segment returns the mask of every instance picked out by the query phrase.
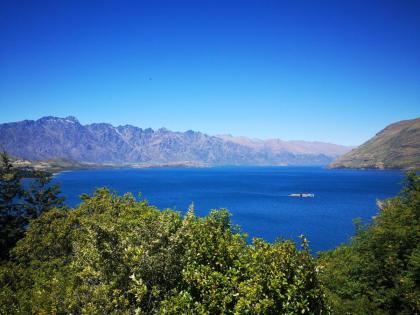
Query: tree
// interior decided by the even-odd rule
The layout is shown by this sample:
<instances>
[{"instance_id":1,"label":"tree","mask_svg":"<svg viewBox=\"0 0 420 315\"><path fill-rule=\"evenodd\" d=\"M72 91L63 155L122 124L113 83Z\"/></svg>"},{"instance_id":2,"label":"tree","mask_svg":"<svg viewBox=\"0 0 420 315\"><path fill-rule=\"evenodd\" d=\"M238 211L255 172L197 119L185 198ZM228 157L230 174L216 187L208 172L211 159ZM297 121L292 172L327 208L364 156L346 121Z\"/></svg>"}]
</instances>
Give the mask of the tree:
<instances>
[{"instance_id":1,"label":"tree","mask_svg":"<svg viewBox=\"0 0 420 315\"><path fill-rule=\"evenodd\" d=\"M19 201L23 195L23 191L21 183L22 176L14 167L6 152L2 152L0 155L1 160L0 173L0 258L4 258L8 255L9 249L13 247L16 242L23 236L23 230L22 228L25 223L24 217L22 216L23 210L21 203Z\"/></svg>"},{"instance_id":2,"label":"tree","mask_svg":"<svg viewBox=\"0 0 420 315\"><path fill-rule=\"evenodd\" d=\"M59 197L59 184L51 185L50 182L52 177L50 173L31 170L23 170L15 167L7 153L3 151L0 155L1 162L0 167L0 259L7 259L10 249L13 248L17 241L22 238L31 220L37 217L43 212L48 211L54 208L63 206L64 198ZM23 182L26 178L28 182L26 186Z\"/></svg>"},{"instance_id":3,"label":"tree","mask_svg":"<svg viewBox=\"0 0 420 315\"><path fill-rule=\"evenodd\" d=\"M51 185L50 183L52 178L51 174L47 172L39 172L34 172L33 176L35 179L31 181L27 189L23 192L24 202L24 206L28 220L38 217L42 212L48 211L54 208L64 206L64 197L60 197L60 184L55 184Z\"/></svg>"}]
</instances>

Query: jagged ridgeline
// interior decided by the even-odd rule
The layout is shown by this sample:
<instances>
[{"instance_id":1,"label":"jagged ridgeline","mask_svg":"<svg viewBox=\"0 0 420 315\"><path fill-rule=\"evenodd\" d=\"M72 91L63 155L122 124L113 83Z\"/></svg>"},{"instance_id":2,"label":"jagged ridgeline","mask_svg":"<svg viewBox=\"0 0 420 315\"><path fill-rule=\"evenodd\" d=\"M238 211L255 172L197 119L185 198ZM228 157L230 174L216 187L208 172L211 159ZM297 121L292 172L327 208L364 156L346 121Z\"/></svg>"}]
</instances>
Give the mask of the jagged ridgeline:
<instances>
[{"instance_id":1,"label":"jagged ridgeline","mask_svg":"<svg viewBox=\"0 0 420 315\"><path fill-rule=\"evenodd\" d=\"M10 154L16 157L31 160L43 160L55 158L64 158L81 162L96 163L167 163L190 162L201 163L211 165L326 165L351 149L348 147L326 143L318 142L270 140L259 140L242 137L222 136L212 136L199 132L192 131L180 132L174 132L163 128L156 130L150 128L144 129L128 125L114 127L105 123L96 123L83 125L74 117L59 118L55 117L44 117L38 120L26 120L18 122L0 124L0 144Z\"/></svg>"}]
</instances>

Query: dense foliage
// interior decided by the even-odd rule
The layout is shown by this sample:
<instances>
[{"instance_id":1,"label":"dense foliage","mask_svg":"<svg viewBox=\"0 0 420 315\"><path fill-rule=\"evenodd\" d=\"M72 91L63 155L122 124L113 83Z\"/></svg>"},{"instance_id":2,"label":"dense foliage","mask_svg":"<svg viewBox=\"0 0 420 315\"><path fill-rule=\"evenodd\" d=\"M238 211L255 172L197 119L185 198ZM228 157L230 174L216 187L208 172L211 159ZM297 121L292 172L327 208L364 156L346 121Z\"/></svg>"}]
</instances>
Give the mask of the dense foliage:
<instances>
[{"instance_id":1,"label":"dense foliage","mask_svg":"<svg viewBox=\"0 0 420 315\"><path fill-rule=\"evenodd\" d=\"M5 151L0 154L0 260L8 259L9 250L14 247L17 241L22 238L30 220L36 218L43 212L63 205L63 198L59 197L59 186L50 184L51 178L51 174L45 172L19 169L14 167L9 157ZM24 180L28 181L25 186Z\"/></svg>"},{"instance_id":2,"label":"dense foliage","mask_svg":"<svg viewBox=\"0 0 420 315\"><path fill-rule=\"evenodd\" d=\"M380 212L368 226L358 225L357 233L350 244L341 246L334 250L321 255L320 263L323 267L323 281L327 287L327 293L335 314L420 314L420 177L413 172L407 176L405 187L399 196L380 203Z\"/></svg>"},{"instance_id":3,"label":"dense foliage","mask_svg":"<svg viewBox=\"0 0 420 315\"><path fill-rule=\"evenodd\" d=\"M307 250L298 251L290 240L270 244L256 238L251 246L247 244L244 236L237 232L225 210L212 211L207 217L197 218L191 208L185 217L171 210L160 211L143 201L137 201L129 194L119 197L105 189L98 189L93 196L83 196L83 203L74 210L50 210L32 222L25 236L12 252L12 260L2 267L0 281L3 288L0 298L3 313L23 313L52 314L56 313L99 314L119 313L124 314L147 313L174 314L272 314L321 313L325 309L315 263Z\"/></svg>"}]
</instances>

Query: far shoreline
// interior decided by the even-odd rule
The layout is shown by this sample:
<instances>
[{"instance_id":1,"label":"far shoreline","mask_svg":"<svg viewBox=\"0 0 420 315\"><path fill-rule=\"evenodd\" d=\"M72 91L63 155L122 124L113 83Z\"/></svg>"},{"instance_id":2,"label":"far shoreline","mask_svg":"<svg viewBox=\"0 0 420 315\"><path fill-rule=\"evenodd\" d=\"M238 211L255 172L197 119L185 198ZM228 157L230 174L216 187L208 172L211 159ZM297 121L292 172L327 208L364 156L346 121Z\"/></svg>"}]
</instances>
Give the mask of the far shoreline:
<instances>
[{"instance_id":1,"label":"far shoreline","mask_svg":"<svg viewBox=\"0 0 420 315\"><path fill-rule=\"evenodd\" d=\"M148 169L203 169L226 168L290 168L318 168L326 170L339 170L350 171L354 170L363 171L396 171L405 172L410 171L410 169L392 168L368 168L334 167L329 167L326 165L196 165L173 163L168 164L134 164L110 165L106 164L100 165L93 165L80 168L68 168L51 172L55 176L67 172L94 170L104 170L131 169L135 170Z\"/></svg>"}]
</instances>

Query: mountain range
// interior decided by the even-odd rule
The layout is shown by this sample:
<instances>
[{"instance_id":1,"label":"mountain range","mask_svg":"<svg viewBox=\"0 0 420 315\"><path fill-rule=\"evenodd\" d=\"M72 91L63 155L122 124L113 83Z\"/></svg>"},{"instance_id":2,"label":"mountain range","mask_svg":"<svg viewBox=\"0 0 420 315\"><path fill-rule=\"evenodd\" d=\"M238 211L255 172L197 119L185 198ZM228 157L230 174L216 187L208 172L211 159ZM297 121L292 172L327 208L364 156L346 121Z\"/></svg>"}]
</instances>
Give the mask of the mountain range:
<instances>
[{"instance_id":1,"label":"mountain range","mask_svg":"<svg viewBox=\"0 0 420 315\"><path fill-rule=\"evenodd\" d=\"M173 163L197 163L209 165L325 165L351 150L350 147L320 142L294 141L284 141L277 139L266 140L252 139L244 137L234 137L229 135L213 136L196 131L176 132L163 128L156 130L150 128L144 129L129 125L115 127L106 123L97 123L82 125L76 118L71 116L64 118L48 116L39 119L0 124L0 146L10 154L23 159L34 160L42 160L56 158L63 158L88 163L139 164L154 165Z\"/></svg>"},{"instance_id":2,"label":"mountain range","mask_svg":"<svg viewBox=\"0 0 420 315\"><path fill-rule=\"evenodd\" d=\"M378 133L372 138L363 144L342 156L328 166L334 168L368 168L387 169L391 168L402 169L420 169L420 118L405 120L389 125Z\"/></svg>"}]
</instances>

